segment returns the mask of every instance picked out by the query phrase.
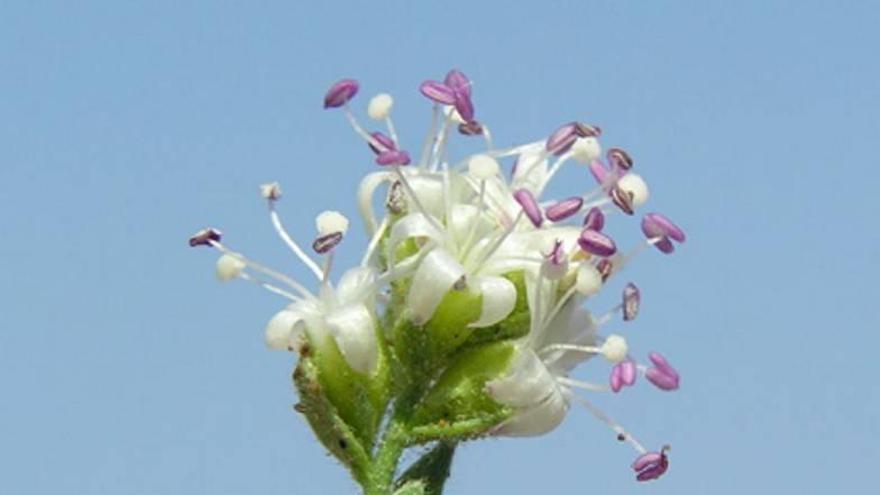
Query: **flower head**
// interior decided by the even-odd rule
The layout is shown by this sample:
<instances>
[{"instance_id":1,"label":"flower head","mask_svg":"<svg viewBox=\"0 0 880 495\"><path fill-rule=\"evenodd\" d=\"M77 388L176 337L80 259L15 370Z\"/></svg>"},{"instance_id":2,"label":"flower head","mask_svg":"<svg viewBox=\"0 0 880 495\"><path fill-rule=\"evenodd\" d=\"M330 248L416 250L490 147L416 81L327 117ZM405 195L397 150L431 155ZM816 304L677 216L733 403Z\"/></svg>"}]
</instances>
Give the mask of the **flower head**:
<instances>
[{"instance_id":1,"label":"flower head","mask_svg":"<svg viewBox=\"0 0 880 495\"><path fill-rule=\"evenodd\" d=\"M450 70L442 80L425 80L418 89L432 106L432 121L420 152L409 154L390 117L394 99L384 92L371 98L365 112L381 129L365 129L349 106L361 86L354 79L343 79L331 86L324 98L324 108L338 108L369 151L364 162L375 161L359 185L357 203L369 238L359 265L346 270L336 285L330 281L335 255L347 236L350 220L334 209L318 214L309 254L285 227L276 208L282 196L278 182L260 187L275 233L315 279L313 287L229 249L216 229L204 229L188 240L191 246L210 246L221 252L215 270L220 281L246 280L284 298L287 304L269 320L264 333L269 348L307 353L339 353L345 363L331 371L345 381L351 372L383 391L422 386L425 396L445 370L453 368L458 356L488 342L509 344L513 357L476 391L506 414L488 429L469 431L460 439L483 434L530 437L551 431L563 421L573 404L579 404L640 453L633 466L640 481L659 477L668 469L667 448L652 453L584 395L618 392L635 385L639 375L662 391L677 390L681 376L660 353L651 352L645 365L631 356L629 342L621 333L605 331L618 314L621 322L634 320L640 311L641 291L633 282L624 287L619 304L598 317L585 307L643 250L652 245L667 254L686 239L683 230L660 213L647 213L640 222L646 241L628 250L616 242L606 224L636 213L650 198L646 181L633 171L634 159L620 147L608 148L602 161L601 128L578 121L565 123L546 136L521 145L497 149L487 123L477 120L472 81L459 70ZM573 162L585 179L591 175L597 184L578 188L559 198L547 197L547 187L560 170ZM482 137L486 149L457 161L450 160L449 142L456 128L462 135ZM572 377L577 367L602 368L609 383L594 383ZM385 361L418 369L381 375L377 371L388 353L397 358ZM424 377L424 383L389 383L400 377ZM345 386L335 400L356 401ZM509 178L501 171L505 160L513 166ZM424 339L447 337L445 347ZM468 308L449 306L460 299ZM373 410L386 411L380 400ZM402 359L413 352L418 359Z\"/></svg>"}]
</instances>

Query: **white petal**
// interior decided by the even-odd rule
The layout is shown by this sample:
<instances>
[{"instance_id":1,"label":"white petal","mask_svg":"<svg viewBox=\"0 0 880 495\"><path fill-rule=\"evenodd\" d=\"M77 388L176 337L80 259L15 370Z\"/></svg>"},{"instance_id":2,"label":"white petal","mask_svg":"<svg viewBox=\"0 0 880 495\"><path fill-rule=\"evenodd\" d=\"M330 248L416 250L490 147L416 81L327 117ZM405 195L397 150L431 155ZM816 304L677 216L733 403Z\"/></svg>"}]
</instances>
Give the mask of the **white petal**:
<instances>
[{"instance_id":1,"label":"white petal","mask_svg":"<svg viewBox=\"0 0 880 495\"><path fill-rule=\"evenodd\" d=\"M360 183L358 190L358 206L369 235L372 235L376 230L378 226L373 209L373 197L376 189L383 183L391 179L392 175L390 172L375 172L365 176Z\"/></svg>"},{"instance_id":2,"label":"white petal","mask_svg":"<svg viewBox=\"0 0 880 495\"><path fill-rule=\"evenodd\" d=\"M342 276L336 288L336 295L340 304L342 305L366 302L376 292L375 281L376 273L374 269L369 267L358 267L347 270Z\"/></svg>"},{"instance_id":3,"label":"white petal","mask_svg":"<svg viewBox=\"0 0 880 495\"><path fill-rule=\"evenodd\" d=\"M407 301L414 323L422 324L428 321L433 315L437 307L445 295L452 287L465 273L463 267L450 255L445 250L437 248L427 254L417 269L413 277Z\"/></svg>"},{"instance_id":4,"label":"white petal","mask_svg":"<svg viewBox=\"0 0 880 495\"><path fill-rule=\"evenodd\" d=\"M420 203L425 208L426 213L438 218L444 218L445 206L443 191L443 183L440 177L436 175L410 172L407 178ZM416 205L412 202L409 194L406 195L409 202L409 211L418 212Z\"/></svg>"},{"instance_id":5,"label":"white petal","mask_svg":"<svg viewBox=\"0 0 880 495\"><path fill-rule=\"evenodd\" d=\"M371 119L379 121L384 120L389 115L394 102L392 96L386 93L381 93L376 95L369 101L367 113Z\"/></svg>"},{"instance_id":6,"label":"white petal","mask_svg":"<svg viewBox=\"0 0 880 495\"><path fill-rule=\"evenodd\" d=\"M305 322L302 313L289 309L285 309L275 314L268 323L265 329L265 341L268 346L273 349L286 350L292 347L296 347L305 327Z\"/></svg>"},{"instance_id":7,"label":"white petal","mask_svg":"<svg viewBox=\"0 0 880 495\"><path fill-rule=\"evenodd\" d=\"M528 348L520 351L508 374L501 378L487 382L486 391L496 402L516 408L523 408L539 404L557 389L555 378L534 352Z\"/></svg>"},{"instance_id":8,"label":"white petal","mask_svg":"<svg viewBox=\"0 0 880 495\"><path fill-rule=\"evenodd\" d=\"M493 431L494 435L515 437L538 436L549 432L556 428L564 419L569 407L569 403L567 398L561 390L550 395L540 404L515 412L513 416L499 426Z\"/></svg>"},{"instance_id":9,"label":"white petal","mask_svg":"<svg viewBox=\"0 0 880 495\"><path fill-rule=\"evenodd\" d=\"M475 206L467 204L454 204L451 209L449 218L447 224L449 235L456 246L463 246L471 234L471 230L475 229L472 240L478 240L486 236L491 230L493 226L491 222L484 215L480 215L480 210Z\"/></svg>"},{"instance_id":10,"label":"white petal","mask_svg":"<svg viewBox=\"0 0 880 495\"><path fill-rule=\"evenodd\" d=\"M373 316L363 304L355 304L341 307L329 313L326 319L327 325L347 363L356 371L366 374L372 374L375 370L378 358L378 349L375 331L375 324Z\"/></svg>"},{"instance_id":11,"label":"white petal","mask_svg":"<svg viewBox=\"0 0 880 495\"><path fill-rule=\"evenodd\" d=\"M482 309L479 319L468 326L478 328L490 326L503 320L512 312L516 304L517 294L515 285L506 278L494 276L481 276L470 281L476 290L482 294Z\"/></svg>"},{"instance_id":12,"label":"white petal","mask_svg":"<svg viewBox=\"0 0 880 495\"><path fill-rule=\"evenodd\" d=\"M417 238L422 237L427 238L440 245L445 245L447 237L445 232L437 229L432 222L430 222L426 216L421 213L411 213L396 222L392 228L390 236L387 245L389 249L393 250L397 248L400 243L410 238Z\"/></svg>"}]
</instances>

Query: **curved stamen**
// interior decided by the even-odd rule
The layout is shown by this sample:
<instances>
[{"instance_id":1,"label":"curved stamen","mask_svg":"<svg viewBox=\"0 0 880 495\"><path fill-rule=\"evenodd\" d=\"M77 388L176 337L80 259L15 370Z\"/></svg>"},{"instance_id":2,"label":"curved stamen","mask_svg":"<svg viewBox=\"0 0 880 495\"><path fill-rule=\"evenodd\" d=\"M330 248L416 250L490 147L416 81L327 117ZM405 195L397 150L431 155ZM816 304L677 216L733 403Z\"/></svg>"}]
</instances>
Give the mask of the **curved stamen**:
<instances>
[{"instance_id":1,"label":"curved stamen","mask_svg":"<svg viewBox=\"0 0 880 495\"><path fill-rule=\"evenodd\" d=\"M390 223L387 215L382 221L375 233L373 235L369 243L366 251L363 257L360 264L361 267L366 267L377 249L386 229Z\"/></svg>"},{"instance_id":2,"label":"curved stamen","mask_svg":"<svg viewBox=\"0 0 880 495\"><path fill-rule=\"evenodd\" d=\"M588 410L592 415L605 424L617 434L619 439L628 443L640 454L644 454L648 452L646 448L636 439L627 432L623 427L608 416L600 409L579 395L572 393L572 397Z\"/></svg>"},{"instance_id":3,"label":"curved stamen","mask_svg":"<svg viewBox=\"0 0 880 495\"><path fill-rule=\"evenodd\" d=\"M432 114L431 123L428 131L425 137L422 148L419 161L419 167L426 168L428 164L429 153L435 137L437 122L440 110L438 105L434 104L432 110Z\"/></svg>"},{"instance_id":4,"label":"curved stamen","mask_svg":"<svg viewBox=\"0 0 880 495\"><path fill-rule=\"evenodd\" d=\"M280 218L274 206L274 201L269 200L270 217L274 228L279 236L302 262L312 271L320 281L323 277L323 273L319 266L306 254L288 233L281 222Z\"/></svg>"},{"instance_id":5,"label":"curved stamen","mask_svg":"<svg viewBox=\"0 0 880 495\"><path fill-rule=\"evenodd\" d=\"M211 240L210 245L223 253L234 257L242 262L248 267L255 271L260 272L286 284L297 291L306 299L315 300L315 296L302 285L290 277L284 274L263 265L246 257L240 253L231 250L219 242Z\"/></svg>"},{"instance_id":6,"label":"curved stamen","mask_svg":"<svg viewBox=\"0 0 880 495\"><path fill-rule=\"evenodd\" d=\"M270 292L286 298L293 302L297 302L302 301L302 298L271 284L260 279L243 272L238 275L238 278L258 285Z\"/></svg>"},{"instance_id":7,"label":"curved stamen","mask_svg":"<svg viewBox=\"0 0 880 495\"><path fill-rule=\"evenodd\" d=\"M561 377L556 377L556 381L563 385L574 388L578 388L584 390L594 392L609 392L610 388L607 386L560 376Z\"/></svg>"}]
</instances>

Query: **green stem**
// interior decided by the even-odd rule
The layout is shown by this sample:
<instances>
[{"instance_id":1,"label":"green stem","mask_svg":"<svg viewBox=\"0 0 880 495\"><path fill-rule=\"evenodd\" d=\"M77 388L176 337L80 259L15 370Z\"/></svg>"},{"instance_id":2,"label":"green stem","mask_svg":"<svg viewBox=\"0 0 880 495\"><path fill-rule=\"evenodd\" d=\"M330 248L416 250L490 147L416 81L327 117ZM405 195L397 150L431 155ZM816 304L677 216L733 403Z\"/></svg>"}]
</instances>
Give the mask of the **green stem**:
<instances>
[{"instance_id":1,"label":"green stem","mask_svg":"<svg viewBox=\"0 0 880 495\"><path fill-rule=\"evenodd\" d=\"M407 444L408 436L405 422L396 416L390 423L387 428L363 484L364 495L390 495L393 485L393 479L401 456Z\"/></svg>"}]
</instances>

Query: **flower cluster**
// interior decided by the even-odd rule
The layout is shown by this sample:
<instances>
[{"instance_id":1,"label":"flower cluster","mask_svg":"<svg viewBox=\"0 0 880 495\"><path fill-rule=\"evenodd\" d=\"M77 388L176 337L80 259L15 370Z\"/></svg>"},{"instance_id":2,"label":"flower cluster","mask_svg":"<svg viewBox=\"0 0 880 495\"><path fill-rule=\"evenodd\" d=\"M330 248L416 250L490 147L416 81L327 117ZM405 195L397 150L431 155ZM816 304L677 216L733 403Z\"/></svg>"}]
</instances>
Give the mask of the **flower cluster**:
<instances>
[{"instance_id":1,"label":"flower cluster","mask_svg":"<svg viewBox=\"0 0 880 495\"><path fill-rule=\"evenodd\" d=\"M277 182L261 186L276 233L317 280L315 290L226 246L216 228L204 229L190 239L190 246L210 246L220 251L216 275L223 281L238 279L252 282L287 300L287 305L268 322L264 337L271 348L299 353L300 363L294 376L303 401L301 406L321 441L359 477L366 479L380 437L388 439L399 424L404 447L436 441L458 441L487 435L530 436L545 434L560 424L573 404L579 404L640 454L632 466L639 481L655 479L668 470L667 446L654 453L586 398L593 393L617 393L636 384L639 376L662 391L677 390L681 377L663 355L652 351L642 363L631 354L625 336L604 331L614 320L633 321L638 314L642 293L633 282L625 285L618 305L598 316L584 307L647 246L669 255L686 238L683 230L661 213L645 213L640 219L645 241L624 253L605 229L607 221L636 214L649 199L648 185L633 169L634 159L622 148L601 149L601 128L580 121L563 124L544 139L508 148L496 148L487 124L477 120L471 82L461 71L451 70L442 81L426 80L418 89L433 105L430 130L418 155L411 155L402 144L390 117L394 99L383 93L370 99L366 114L385 129L365 129L349 107L360 86L354 79L341 80L326 92L324 108L339 109L372 153L377 169L365 175L358 190L357 204L370 239L359 266L347 270L335 284L331 281L334 253L348 231L349 221L335 210L318 215L310 255L285 228L276 207L283 194ZM570 162L587 170L590 184L561 199L545 198L548 184ZM448 143L454 134L484 140L486 150L453 162L448 155ZM570 377L575 367L593 362L608 369L608 383L592 383ZM502 162L510 161L510 173L504 173Z\"/></svg>"}]
</instances>

